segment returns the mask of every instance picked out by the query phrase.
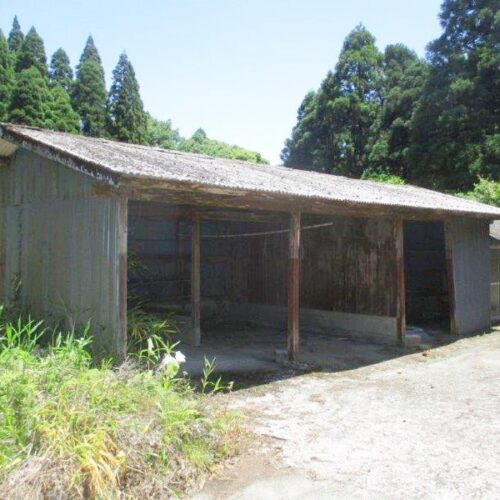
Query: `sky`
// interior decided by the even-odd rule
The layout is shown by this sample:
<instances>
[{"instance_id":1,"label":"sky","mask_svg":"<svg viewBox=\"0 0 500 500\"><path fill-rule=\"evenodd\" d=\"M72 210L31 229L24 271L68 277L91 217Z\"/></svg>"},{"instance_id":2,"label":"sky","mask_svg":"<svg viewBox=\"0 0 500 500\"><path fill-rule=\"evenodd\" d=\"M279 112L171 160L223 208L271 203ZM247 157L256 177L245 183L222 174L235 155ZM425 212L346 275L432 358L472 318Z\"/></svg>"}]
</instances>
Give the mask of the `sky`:
<instances>
[{"instance_id":1,"label":"sky","mask_svg":"<svg viewBox=\"0 0 500 500\"><path fill-rule=\"evenodd\" d=\"M201 126L210 138L218 139L261 152L272 163L278 163L280 151L296 120L296 111L306 93L318 88L327 71L334 68L345 37L358 23L363 23L374 35L381 50L388 44L404 43L423 57L426 45L441 33L438 17L441 0L121 0L0 0L0 27L6 35L16 14L25 33L33 24L44 40L48 57L60 46L66 50L73 65L77 63L88 35L92 34L103 61L108 86L120 53L126 51L135 69L146 111L161 120L171 119L182 135L189 136Z\"/></svg>"}]
</instances>

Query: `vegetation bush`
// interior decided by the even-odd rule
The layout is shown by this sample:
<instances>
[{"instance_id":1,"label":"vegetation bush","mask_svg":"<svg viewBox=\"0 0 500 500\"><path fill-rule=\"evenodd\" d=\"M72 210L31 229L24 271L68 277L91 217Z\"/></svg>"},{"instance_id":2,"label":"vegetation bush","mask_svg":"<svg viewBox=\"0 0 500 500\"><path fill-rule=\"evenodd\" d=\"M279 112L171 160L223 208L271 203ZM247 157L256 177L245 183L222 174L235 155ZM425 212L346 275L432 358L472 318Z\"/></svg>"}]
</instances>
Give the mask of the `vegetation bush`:
<instances>
[{"instance_id":1,"label":"vegetation bush","mask_svg":"<svg viewBox=\"0 0 500 500\"><path fill-rule=\"evenodd\" d=\"M72 333L48 332L42 323L29 319L12 321L7 318L4 310L0 307L0 498L7 498L152 498L163 498L184 492L218 461L236 451L234 443L237 430L233 416L211 410L206 396L195 393L186 379L178 376L181 354L174 356L170 347L162 342L149 341L146 349L120 367L114 368L107 361L94 366L89 350L88 326L78 334ZM49 334L50 341L42 348L40 338Z\"/></svg>"},{"instance_id":2,"label":"vegetation bush","mask_svg":"<svg viewBox=\"0 0 500 500\"><path fill-rule=\"evenodd\" d=\"M474 186L473 190L467 193L463 194L459 194L460 196L477 201L488 204L496 206L500 206L500 182L483 178L480 178L478 182Z\"/></svg>"}]
</instances>

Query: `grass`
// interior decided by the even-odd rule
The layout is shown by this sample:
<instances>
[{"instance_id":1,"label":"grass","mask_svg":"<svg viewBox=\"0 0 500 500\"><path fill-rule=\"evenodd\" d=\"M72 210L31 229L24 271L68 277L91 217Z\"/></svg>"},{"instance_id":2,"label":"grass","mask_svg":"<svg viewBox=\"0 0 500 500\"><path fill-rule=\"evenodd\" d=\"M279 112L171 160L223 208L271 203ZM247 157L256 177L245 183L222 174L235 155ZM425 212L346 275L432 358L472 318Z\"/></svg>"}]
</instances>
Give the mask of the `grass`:
<instances>
[{"instance_id":1,"label":"grass","mask_svg":"<svg viewBox=\"0 0 500 500\"><path fill-rule=\"evenodd\" d=\"M160 370L156 362L170 350L168 346L151 343L147 349L120 367L113 368L108 361L94 366L89 349L90 341L84 328L80 335L48 332L42 323L30 319L9 321L0 307L0 498L164 498L184 493L218 462L236 452L238 429L233 415L211 411L207 395L195 393L188 382L178 375L178 365L170 364ZM42 337L46 343L40 348Z\"/></svg>"}]
</instances>

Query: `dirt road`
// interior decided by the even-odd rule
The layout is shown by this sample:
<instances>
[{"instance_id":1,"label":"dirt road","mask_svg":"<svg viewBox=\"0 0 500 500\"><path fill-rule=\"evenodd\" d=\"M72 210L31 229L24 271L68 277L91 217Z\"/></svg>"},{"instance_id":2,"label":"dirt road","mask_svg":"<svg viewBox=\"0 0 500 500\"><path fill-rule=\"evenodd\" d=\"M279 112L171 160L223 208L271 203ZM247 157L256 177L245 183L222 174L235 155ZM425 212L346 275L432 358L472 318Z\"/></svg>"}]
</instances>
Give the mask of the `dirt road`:
<instances>
[{"instance_id":1,"label":"dirt road","mask_svg":"<svg viewBox=\"0 0 500 500\"><path fill-rule=\"evenodd\" d=\"M410 498L500 498L500 330L486 335L462 339L449 345L345 372L310 374L234 393L226 397L228 406L238 409L247 416L246 426L262 440L253 450L245 454L219 477L208 482L196 499L230 498L234 499L375 498L405 499Z\"/></svg>"}]
</instances>

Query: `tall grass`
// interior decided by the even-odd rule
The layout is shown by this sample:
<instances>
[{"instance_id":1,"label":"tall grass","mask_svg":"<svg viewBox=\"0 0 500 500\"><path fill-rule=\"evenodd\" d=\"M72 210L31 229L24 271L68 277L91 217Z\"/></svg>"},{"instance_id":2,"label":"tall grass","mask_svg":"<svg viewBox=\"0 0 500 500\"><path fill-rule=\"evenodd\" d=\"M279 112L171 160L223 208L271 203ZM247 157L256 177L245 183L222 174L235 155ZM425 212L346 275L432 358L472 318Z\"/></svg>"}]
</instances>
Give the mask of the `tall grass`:
<instances>
[{"instance_id":1,"label":"tall grass","mask_svg":"<svg viewBox=\"0 0 500 500\"><path fill-rule=\"evenodd\" d=\"M30 319L9 321L0 307L0 498L41 498L45 497L82 498L166 497L184 492L218 461L235 451L233 444L237 429L232 415L210 413L204 396L194 393L189 384L174 371L151 366L144 369L141 356L160 357L160 352L155 348L118 368L112 368L109 361L94 365L88 348L90 343L86 327L77 335L45 331L44 324ZM41 349L39 339L49 334L51 341Z\"/></svg>"}]
</instances>

